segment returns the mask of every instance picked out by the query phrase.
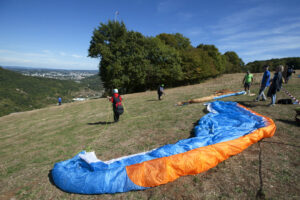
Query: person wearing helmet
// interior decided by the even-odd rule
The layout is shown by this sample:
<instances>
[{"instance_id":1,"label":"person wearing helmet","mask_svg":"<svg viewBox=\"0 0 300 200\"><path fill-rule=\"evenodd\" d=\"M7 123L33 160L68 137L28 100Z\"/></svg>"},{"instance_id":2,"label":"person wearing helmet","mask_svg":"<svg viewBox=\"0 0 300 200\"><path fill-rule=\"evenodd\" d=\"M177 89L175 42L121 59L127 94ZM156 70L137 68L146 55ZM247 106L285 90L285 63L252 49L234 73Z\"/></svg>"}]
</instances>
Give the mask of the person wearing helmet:
<instances>
[{"instance_id":1,"label":"person wearing helmet","mask_svg":"<svg viewBox=\"0 0 300 200\"><path fill-rule=\"evenodd\" d=\"M112 97L108 97L108 99L111 103L112 102L113 109L114 115L114 122L118 122L119 121L119 117L124 111L124 109L121 102L122 102L122 97L119 95L118 90L119 89L113 89L113 93Z\"/></svg>"},{"instance_id":2,"label":"person wearing helmet","mask_svg":"<svg viewBox=\"0 0 300 200\"><path fill-rule=\"evenodd\" d=\"M164 93L164 84L162 84L158 87L157 91L158 95L158 100L161 100L161 97Z\"/></svg>"}]
</instances>

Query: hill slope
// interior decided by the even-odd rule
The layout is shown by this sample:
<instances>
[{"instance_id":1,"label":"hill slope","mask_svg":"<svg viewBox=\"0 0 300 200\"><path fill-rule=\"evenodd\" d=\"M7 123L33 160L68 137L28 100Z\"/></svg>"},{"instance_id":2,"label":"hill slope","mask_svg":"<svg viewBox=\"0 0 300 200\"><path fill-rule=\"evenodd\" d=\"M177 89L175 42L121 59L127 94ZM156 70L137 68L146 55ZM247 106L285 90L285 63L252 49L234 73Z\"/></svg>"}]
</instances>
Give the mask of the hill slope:
<instances>
[{"instance_id":1,"label":"hill slope","mask_svg":"<svg viewBox=\"0 0 300 200\"><path fill-rule=\"evenodd\" d=\"M182 177L171 183L143 191L123 193L112 195L82 195L65 193L53 185L48 175L53 167L54 163L68 159L83 150L94 150L99 159L106 160L149 150L190 137L195 124L205 113L205 106L201 104L193 104L181 107L173 106L176 102L193 98L208 96L217 90L226 89L238 91L242 89L242 81L244 74L227 74L216 79L212 79L197 85L167 89L163 101L157 101L156 91L124 95L125 112L117 124L113 123L111 104L105 99L98 99L55 106L21 113L14 113L0 118L0 199L100 199L254 199L261 188L268 199L295 199L300 196L299 161L300 128L294 123L295 105L277 105L273 107L267 107L268 102L253 102L254 97L244 96L230 97L222 100L229 101L236 101L249 108L274 120L277 127L274 137L266 139L259 143L253 145L241 153L223 162L206 172L193 176ZM300 98L300 78L293 77L285 88L295 96ZM256 82L252 87L252 92L258 92L262 74L254 74ZM277 99L289 97L284 93L280 92Z\"/></svg>"},{"instance_id":2,"label":"hill slope","mask_svg":"<svg viewBox=\"0 0 300 200\"><path fill-rule=\"evenodd\" d=\"M103 90L103 86L99 75L95 75L88 77L81 80L80 83L86 87L92 90L100 92Z\"/></svg>"},{"instance_id":3,"label":"hill slope","mask_svg":"<svg viewBox=\"0 0 300 200\"><path fill-rule=\"evenodd\" d=\"M4 69L0 67L0 116L2 116L13 112L17 112L35 109L44 107L50 104L56 104L58 96L60 96L63 98L63 102L69 102L74 97L75 93L80 91L86 85L89 83L89 79L85 81L85 85L83 84L79 84L73 81L65 81L53 79L45 78L32 77L23 75L9 70Z\"/></svg>"}]
</instances>

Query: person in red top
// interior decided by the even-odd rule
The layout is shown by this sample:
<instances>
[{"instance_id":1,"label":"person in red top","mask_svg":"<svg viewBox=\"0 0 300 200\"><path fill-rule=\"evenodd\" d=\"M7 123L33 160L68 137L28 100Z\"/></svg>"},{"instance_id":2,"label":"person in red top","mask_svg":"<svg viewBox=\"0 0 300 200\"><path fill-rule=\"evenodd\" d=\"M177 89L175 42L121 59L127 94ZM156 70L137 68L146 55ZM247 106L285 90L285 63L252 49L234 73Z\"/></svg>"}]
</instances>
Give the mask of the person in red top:
<instances>
[{"instance_id":1,"label":"person in red top","mask_svg":"<svg viewBox=\"0 0 300 200\"><path fill-rule=\"evenodd\" d=\"M123 112L124 111L121 101L122 103L122 97L119 95L118 90L119 89L115 89L114 88L112 97L108 97L108 100L112 102L113 109L114 115L114 121L118 123L119 117Z\"/></svg>"}]
</instances>

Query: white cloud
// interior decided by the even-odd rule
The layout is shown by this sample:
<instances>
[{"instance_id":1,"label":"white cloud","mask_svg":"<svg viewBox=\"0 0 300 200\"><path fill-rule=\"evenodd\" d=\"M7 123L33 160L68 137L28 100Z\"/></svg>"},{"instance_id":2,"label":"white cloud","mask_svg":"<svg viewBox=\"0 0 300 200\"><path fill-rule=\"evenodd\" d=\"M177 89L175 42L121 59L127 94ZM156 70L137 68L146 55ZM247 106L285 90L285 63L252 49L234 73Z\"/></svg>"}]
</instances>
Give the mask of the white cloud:
<instances>
[{"instance_id":1,"label":"white cloud","mask_svg":"<svg viewBox=\"0 0 300 200\"><path fill-rule=\"evenodd\" d=\"M50 54L52 52L49 50L42 50L42 52L46 54Z\"/></svg>"},{"instance_id":2,"label":"white cloud","mask_svg":"<svg viewBox=\"0 0 300 200\"><path fill-rule=\"evenodd\" d=\"M75 58L82 58L83 56L75 54L70 55Z\"/></svg>"},{"instance_id":3,"label":"white cloud","mask_svg":"<svg viewBox=\"0 0 300 200\"><path fill-rule=\"evenodd\" d=\"M293 23L285 24L283 23L277 27L272 29L271 32L272 33L276 34L280 34L289 33L290 31L294 31L292 33L295 31L298 32L298 35L300 31L299 27L300 29L300 22L295 22Z\"/></svg>"},{"instance_id":4,"label":"white cloud","mask_svg":"<svg viewBox=\"0 0 300 200\"><path fill-rule=\"evenodd\" d=\"M59 55L64 56L66 56L66 53L64 52L59 52Z\"/></svg>"},{"instance_id":5,"label":"white cloud","mask_svg":"<svg viewBox=\"0 0 300 200\"><path fill-rule=\"evenodd\" d=\"M69 54L69 56L65 53L66 57L61 57L61 52L56 54L52 53L47 53L44 51L40 51L45 53L20 52L3 49L0 49L0 64L5 66L18 66L39 67L55 68L72 69L98 69L99 59L93 59L89 58L76 54Z\"/></svg>"},{"instance_id":6,"label":"white cloud","mask_svg":"<svg viewBox=\"0 0 300 200\"><path fill-rule=\"evenodd\" d=\"M162 1L158 3L157 10L160 13L168 13L176 11L180 8L180 3L179 1L171 0L164 0L166 1Z\"/></svg>"},{"instance_id":7,"label":"white cloud","mask_svg":"<svg viewBox=\"0 0 300 200\"><path fill-rule=\"evenodd\" d=\"M203 29L198 27L195 27L184 31L186 35L191 36L199 36L203 34L204 33Z\"/></svg>"},{"instance_id":8,"label":"white cloud","mask_svg":"<svg viewBox=\"0 0 300 200\"><path fill-rule=\"evenodd\" d=\"M4 54L2 53L6 54L15 53L17 52L9 50L4 49L0 49L0 53Z\"/></svg>"},{"instance_id":9,"label":"white cloud","mask_svg":"<svg viewBox=\"0 0 300 200\"><path fill-rule=\"evenodd\" d=\"M240 33L242 31L248 31L253 29L262 24L266 23L266 18L271 16L277 13L278 9L278 8L274 7L256 6L251 8L250 8L239 11L228 16L222 17L217 24L210 27L210 30L211 28L213 34L222 35L228 35Z\"/></svg>"},{"instance_id":10,"label":"white cloud","mask_svg":"<svg viewBox=\"0 0 300 200\"><path fill-rule=\"evenodd\" d=\"M8 63L15 63L13 64L12 65L24 65L24 63L31 63L32 61L33 60L19 58L5 57L0 57L0 63L3 65L9 65L11 64L5 64Z\"/></svg>"},{"instance_id":11,"label":"white cloud","mask_svg":"<svg viewBox=\"0 0 300 200\"><path fill-rule=\"evenodd\" d=\"M177 15L177 16L179 19L179 20L183 21L187 21L193 19L191 18L195 17L195 15L191 13L183 12L179 12Z\"/></svg>"},{"instance_id":12,"label":"white cloud","mask_svg":"<svg viewBox=\"0 0 300 200\"><path fill-rule=\"evenodd\" d=\"M289 56L298 54L293 52L300 52L300 17L289 18L285 15L281 15L282 11L279 10L282 8L271 6L267 6L256 6L252 8L233 13L228 16L226 16L213 26L207 27L205 32L207 36L211 35L211 38L215 38L214 44L219 48L221 52L230 51L235 51L246 62L257 60L272 59L270 58Z\"/></svg>"},{"instance_id":13,"label":"white cloud","mask_svg":"<svg viewBox=\"0 0 300 200\"><path fill-rule=\"evenodd\" d=\"M289 37L292 35L300 35L300 22L298 22L294 23L281 25L279 25L275 27L265 28L267 29L262 28L262 30L251 31L247 32L240 31L239 33L234 34L223 37L218 41L222 42L231 41L243 40L243 39L247 40L255 38L270 37L272 37L278 35L285 35L285 37Z\"/></svg>"}]
</instances>

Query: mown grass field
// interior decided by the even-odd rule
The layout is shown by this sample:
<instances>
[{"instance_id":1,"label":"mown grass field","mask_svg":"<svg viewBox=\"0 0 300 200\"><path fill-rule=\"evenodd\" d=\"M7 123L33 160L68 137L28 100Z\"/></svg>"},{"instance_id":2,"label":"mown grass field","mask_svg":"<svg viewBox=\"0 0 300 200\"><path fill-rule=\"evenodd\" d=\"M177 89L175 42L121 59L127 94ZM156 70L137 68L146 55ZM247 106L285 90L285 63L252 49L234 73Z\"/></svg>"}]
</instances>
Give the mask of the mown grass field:
<instances>
[{"instance_id":1,"label":"mown grass field","mask_svg":"<svg viewBox=\"0 0 300 200\"><path fill-rule=\"evenodd\" d=\"M255 96L239 96L222 99L226 101L236 101L253 110L274 120L277 127L274 137L265 139L259 143L253 145L241 153L232 157L206 172L196 175L182 177L173 182L146 190L115 194L89 195L70 194L62 191L52 184L49 173L55 163L72 157L82 150L95 151L99 159L106 160L153 149L166 144L174 143L181 139L190 137L196 122L205 114L205 106L201 104L192 104L180 107L174 106L175 102L211 95L215 90L226 89L237 91L243 90L242 81L244 74L228 74L196 85L167 89L163 101L158 101L156 91L124 95L124 105L126 110L118 123L107 123L113 121L111 105L106 99L99 99L82 102L64 104L60 106L51 106L46 108L20 113L14 113L0 118L0 199L255 199L260 188L266 199L300 199L300 128L294 120L296 105L277 105L273 107L267 107L268 102L253 102ZM300 79L294 76L285 88L296 97L300 98ZM257 93L262 74L254 74L255 82L250 92ZM277 94L277 99L290 98L282 91Z\"/></svg>"}]
</instances>

